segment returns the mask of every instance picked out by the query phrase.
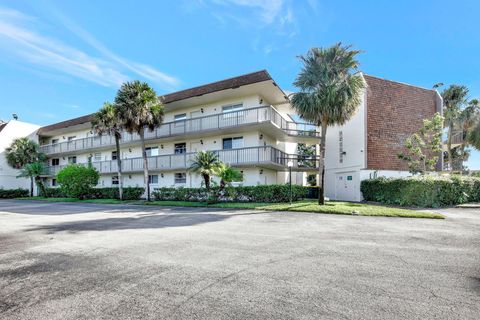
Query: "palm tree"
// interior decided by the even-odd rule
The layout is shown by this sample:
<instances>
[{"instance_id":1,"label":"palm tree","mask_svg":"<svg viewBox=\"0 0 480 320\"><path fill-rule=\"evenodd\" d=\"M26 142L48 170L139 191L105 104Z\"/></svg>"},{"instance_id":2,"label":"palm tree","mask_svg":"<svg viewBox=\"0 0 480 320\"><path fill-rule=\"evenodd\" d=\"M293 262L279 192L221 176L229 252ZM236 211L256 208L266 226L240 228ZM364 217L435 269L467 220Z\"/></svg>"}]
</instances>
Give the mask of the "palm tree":
<instances>
[{"instance_id":1,"label":"palm tree","mask_svg":"<svg viewBox=\"0 0 480 320\"><path fill-rule=\"evenodd\" d=\"M118 109L118 115L126 131L130 133L136 133L140 136L141 142L144 173L144 182L146 186L147 194L147 199L149 202L151 198L150 191L150 187L148 179L148 163L145 145L145 129L152 131L162 124L164 115L164 108L155 91L146 83L136 80L131 82L127 82L122 85L115 98L115 104Z\"/></svg>"},{"instance_id":2,"label":"palm tree","mask_svg":"<svg viewBox=\"0 0 480 320\"><path fill-rule=\"evenodd\" d=\"M34 181L43 196L47 196L47 192L42 180L41 175L45 174L45 168L43 162L34 162L32 163L28 163L22 168L20 174L16 177L23 177L30 178L30 196L33 197L33 191Z\"/></svg>"},{"instance_id":3,"label":"palm tree","mask_svg":"<svg viewBox=\"0 0 480 320\"><path fill-rule=\"evenodd\" d=\"M209 190L210 186L211 176L216 173L221 163L216 153L211 151L198 151L191 162L189 170L202 176L206 189Z\"/></svg>"},{"instance_id":4,"label":"palm tree","mask_svg":"<svg viewBox=\"0 0 480 320\"><path fill-rule=\"evenodd\" d=\"M95 113L91 122L93 130L99 135L106 134L114 136L115 140L117 159L117 168L119 184L119 199L123 201L123 185L122 170L120 152L120 141L121 137L122 123L118 115L117 108L112 104L106 101L103 106L99 111Z\"/></svg>"},{"instance_id":5,"label":"palm tree","mask_svg":"<svg viewBox=\"0 0 480 320\"><path fill-rule=\"evenodd\" d=\"M303 119L321 127L320 148L321 162L319 168L320 181L319 204L324 204L325 146L327 127L335 125L343 125L354 115L361 101L361 95L365 86L363 78L360 73L355 73L358 69L359 64L355 57L361 52L353 49L349 46L344 46L340 42L329 48L313 48L304 56L300 56L303 66L293 85L299 88L300 92L294 94L291 101L293 107Z\"/></svg>"},{"instance_id":6,"label":"palm tree","mask_svg":"<svg viewBox=\"0 0 480 320\"><path fill-rule=\"evenodd\" d=\"M467 96L469 91L467 87L462 85L451 85L443 91L442 91L441 95L443 99L444 104L444 108L443 112L444 116L444 126L448 128L447 145L447 152L448 160L450 171L453 171L452 146L452 140L453 132L455 128L458 123L458 119L460 115L462 110L462 106L466 103Z\"/></svg>"},{"instance_id":7,"label":"palm tree","mask_svg":"<svg viewBox=\"0 0 480 320\"><path fill-rule=\"evenodd\" d=\"M220 179L220 188L223 189L228 185L229 185L233 182L243 181L243 175L238 169L234 168L227 164L220 162L218 166L214 171L215 175L219 177Z\"/></svg>"},{"instance_id":8,"label":"palm tree","mask_svg":"<svg viewBox=\"0 0 480 320\"><path fill-rule=\"evenodd\" d=\"M6 153L6 158L7 162L11 167L15 169L19 169L23 168L26 164L45 160L45 155L39 151L39 145L35 142L26 137L22 138L14 139L9 147L5 149Z\"/></svg>"},{"instance_id":9,"label":"palm tree","mask_svg":"<svg viewBox=\"0 0 480 320\"><path fill-rule=\"evenodd\" d=\"M466 136L466 139L468 143L478 150L480 150L480 101L477 99L473 99L469 102L469 106L466 108L472 108L476 111L474 111L475 115L471 118L475 119L473 120Z\"/></svg>"},{"instance_id":10,"label":"palm tree","mask_svg":"<svg viewBox=\"0 0 480 320\"><path fill-rule=\"evenodd\" d=\"M467 103L469 104L459 113L457 120L457 124L458 128L462 131L462 141L460 146L460 150L462 163L461 167L463 170L463 161L468 160L469 154L466 149L468 145L473 145L475 148L475 139L472 139L476 134L472 132L477 127L480 120L480 105L478 99L474 99Z\"/></svg>"}]
</instances>

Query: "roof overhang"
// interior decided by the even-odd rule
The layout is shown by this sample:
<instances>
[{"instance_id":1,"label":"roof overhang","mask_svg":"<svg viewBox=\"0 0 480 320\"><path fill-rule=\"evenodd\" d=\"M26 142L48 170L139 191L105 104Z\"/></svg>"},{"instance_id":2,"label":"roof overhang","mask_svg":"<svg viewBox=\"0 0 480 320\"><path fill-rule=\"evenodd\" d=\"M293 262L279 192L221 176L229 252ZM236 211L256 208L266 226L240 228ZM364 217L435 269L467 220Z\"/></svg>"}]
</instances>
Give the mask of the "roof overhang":
<instances>
[{"instance_id":1,"label":"roof overhang","mask_svg":"<svg viewBox=\"0 0 480 320\"><path fill-rule=\"evenodd\" d=\"M250 95L258 95L274 106L284 106L289 104L289 100L287 96L279 86L274 81L266 70L259 71L215 82L172 93L160 97L165 106L166 112L191 106L199 106L211 103L216 101L229 100L244 97ZM91 127L92 114L68 120L43 127L38 130L38 135L49 136L58 135L76 130L83 130Z\"/></svg>"}]
</instances>

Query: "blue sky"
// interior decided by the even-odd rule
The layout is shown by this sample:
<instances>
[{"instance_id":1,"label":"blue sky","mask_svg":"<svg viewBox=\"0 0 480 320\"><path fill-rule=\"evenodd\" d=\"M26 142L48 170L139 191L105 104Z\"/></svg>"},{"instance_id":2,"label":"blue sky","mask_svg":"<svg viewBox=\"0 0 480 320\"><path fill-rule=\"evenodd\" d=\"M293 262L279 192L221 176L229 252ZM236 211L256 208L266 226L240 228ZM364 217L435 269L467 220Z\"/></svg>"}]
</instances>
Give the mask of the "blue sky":
<instances>
[{"instance_id":1,"label":"blue sky","mask_svg":"<svg viewBox=\"0 0 480 320\"><path fill-rule=\"evenodd\" d=\"M0 1L0 119L10 119L12 113L18 113L20 120L42 124L49 124L96 111L104 101L112 100L120 84L125 80L136 79L147 81L161 94L261 69L267 69L284 90L294 91L292 84L300 66L297 56L316 46L328 46L340 41L365 51L360 58L362 71L377 76L429 88L437 82L466 84L474 98L480 96L480 72L478 18L480 1L384 1L262 0L119 1ZM470 168L480 169L480 155L475 151L469 164Z\"/></svg>"}]
</instances>

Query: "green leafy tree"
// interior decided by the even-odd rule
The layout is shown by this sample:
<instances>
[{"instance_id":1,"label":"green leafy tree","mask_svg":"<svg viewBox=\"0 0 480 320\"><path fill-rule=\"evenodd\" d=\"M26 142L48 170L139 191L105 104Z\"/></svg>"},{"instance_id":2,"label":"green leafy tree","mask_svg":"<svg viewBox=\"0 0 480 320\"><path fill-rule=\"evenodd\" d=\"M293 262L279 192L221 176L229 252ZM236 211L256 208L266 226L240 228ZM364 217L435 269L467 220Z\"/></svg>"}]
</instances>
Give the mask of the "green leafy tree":
<instances>
[{"instance_id":1,"label":"green leafy tree","mask_svg":"<svg viewBox=\"0 0 480 320\"><path fill-rule=\"evenodd\" d=\"M115 140L117 159L117 171L119 183L118 187L119 191L119 196L120 200L123 200L123 188L122 167L120 153L120 145L121 133L123 124L118 114L118 108L114 105L108 102L105 102L102 108L94 114L91 122L93 130L98 134L101 135L105 134L113 136Z\"/></svg>"},{"instance_id":2,"label":"green leafy tree","mask_svg":"<svg viewBox=\"0 0 480 320\"><path fill-rule=\"evenodd\" d=\"M463 107L467 101L467 97L469 91L467 87L462 85L451 85L443 91L442 91L441 95L443 99L444 105L443 111L444 121L444 126L448 129L447 136L447 155L450 171L453 171L452 144L452 140L453 134L457 127L462 110Z\"/></svg>"},{"instance_id":3,"label":"green leafy tree","mask_svg":"<svg viewBox=\"0 0 480 320\"><path fill-rule=\"evenodd\" d=\"M320 181L319 204L325 204L324 194L325 154L325 147L326 135L328 126L343 125L355 114L361 101L362 94L365 84L363 77L357 73L359 64L356 58L360 51L352 50L350 46L344 46L340 43L328 48L313 48L304 56L300 57L303 67L293 84L301 91L294 94L291 100L293 107L302 118L321 128L320 147L320 164L319 169Z\"/></svg>"},{"instance_id":4,"label":"green leafy tree","mask_svg":"<svg viewBox=\"0 0 480 320\"><path fill-rule=\"evenodd\" d=\"M26 137L14 139L9 147L5 148L6 154L6 158L7 162L12 168L17 169L21 169L27 164L45 160L44 154L39 151L39 145L35 142Z\"/></svg>"},{"instance_id":5,"label":"green leafy tree","mask_svg":"<svg viewBox=\"0 0 480 320\"><path fill-rule=\"evenodd\" d=\"M61 170L57 175L57 180L63 193L70 197L74 198L83 199L87 197L92 193L93 189L98 183L100 175L92 166L85 166L78 164L71 164Z\"/></svg>"},{"instance_id":6,"label":"green leafy tree","mask_svg":"<svg viewBox=\"0 0 480 320\"><path fill-rule=\"evenodd\" d=\"M403 160L407 161L410 173L414 174L418 173L423 174L429 171L434 171L436 165L438 161L439 155L442 149L442 140L443 118L439 113L436 113L432 119L425 119L423 122L423 127L406 139L405 145L407 152L398 154L398 157Z\"/></svg>"},{"instance_id":7,"label":"green leafy tree","mask_svg":"<svg viewBox=\"0 0 480 320\"><path fill-rule=\"evenodd\" d=\"M307 145L303 143L298 143L297 145L298 165L299 167L303 167L314 168L316 163L316 146L314 145Z\"/></svg>"},{"instance_id":8,"label":"green leafy tree","mask_svg":"<svg viewBox=\"0 0 480 320\"><path fill-rule=\"evenodd\" d=\"M190 165L189 170L193 172L201 175L206 189L209 190L211 183L211 176L215 175L221 164L217 154L211 151L198 151L192 160Z\"/></svg>"},{"instance_id":9,"label":"green leafy tree","mask_svg":"<svg viewBox=\"0 0 480 320\"><path fill-rule=\"evenodd\" d=\"M115 104L118 109L118 114L125 129L130 133L136 133L140 136L142 151L144 174L144 182L146 186L147 194L147 199L149 202L151 198L150 187L148 180L148 162L145 145L145 130L153 131L154 129L162 124L164 117L164 107L160 101L156 93L147 83L137 81L127 82L122 85L115 98Z\"/></svg>"},{"instance_id":10,"label":"green leafy tree","mask_svg":"<svg viewBox=\"0 0 480 320\"><path fill-rule=\"evenodd\" d=\"M224 189L227 186L231 185L232 182L238 182L243 181L243 175L240 170L234 168L227 164L220 162L218 165L218 167L214 169L214 174L220 178L220 189Z\"/></svg>"},{"instance_id":11,"label":"green leafy tree","mask_svg":"<svg viewBox=\"0 0 480 320\"><path fill-rule=\"evenodd\" d=\"M44 176L46 172L44 164L41 162L34 162L32 163L28 163L24 165L20 172L20 174L16 177L21 177L30 178L30 196L33 197L34 181L37 186L38 190L40 190L40 194L47 197L47 192L41 177L43 174Z\"/></svg>"}]
</instances>

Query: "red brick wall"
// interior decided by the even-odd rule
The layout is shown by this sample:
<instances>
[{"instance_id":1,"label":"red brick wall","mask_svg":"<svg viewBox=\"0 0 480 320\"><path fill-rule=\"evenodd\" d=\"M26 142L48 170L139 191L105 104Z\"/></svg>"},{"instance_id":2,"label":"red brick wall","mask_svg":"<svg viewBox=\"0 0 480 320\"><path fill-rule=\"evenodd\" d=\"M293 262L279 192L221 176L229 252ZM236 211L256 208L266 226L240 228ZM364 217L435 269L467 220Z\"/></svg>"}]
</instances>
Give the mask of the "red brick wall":
<instances>
[{"instance_id":1,"label":"red brick wall","mask_svg":"<svg viewBox=\"0 0 480 320\"><path fill-rule=\"evenodd\" d=\"M398 153L405 151L404 145L405 139L420 128L423 124L423 119L431 118L437 110L436 101L436 95L435 91L420 88L365 75L365 79L367 83L367 168L378 170L409 170L404 160L398 159Z\"/></svg>"}]
</instances>

